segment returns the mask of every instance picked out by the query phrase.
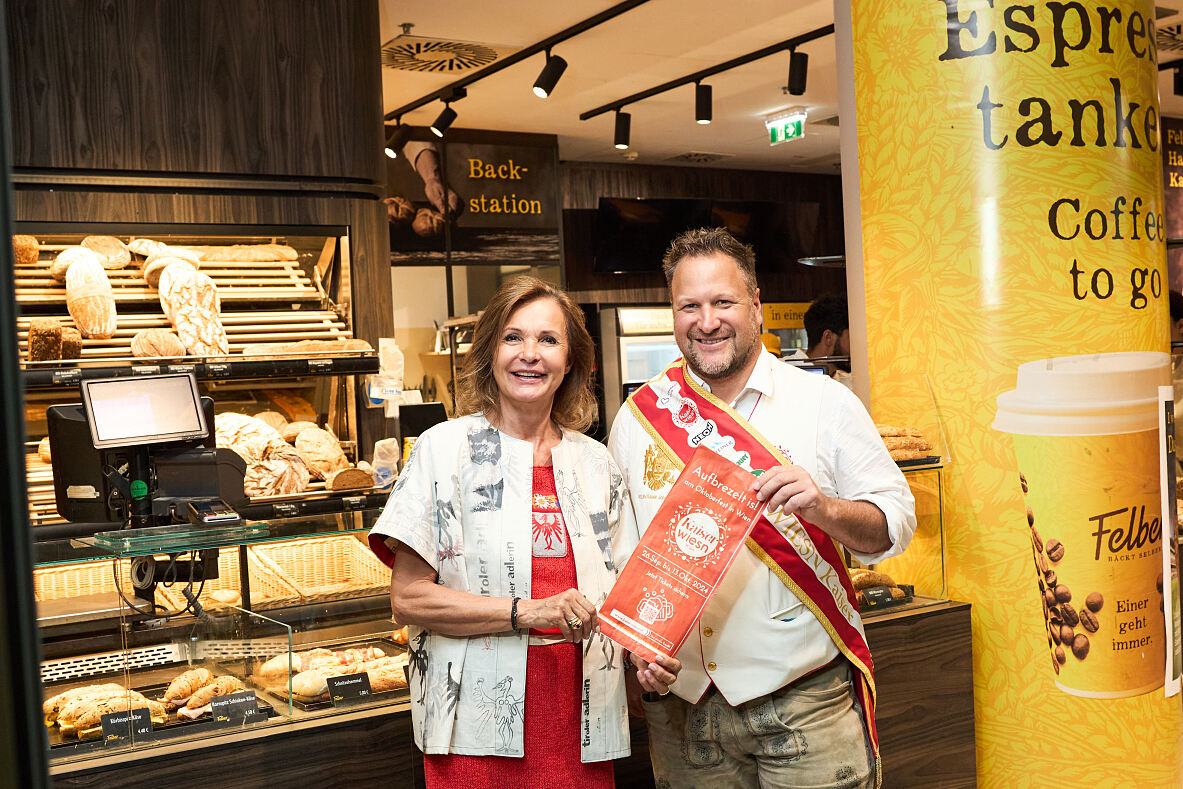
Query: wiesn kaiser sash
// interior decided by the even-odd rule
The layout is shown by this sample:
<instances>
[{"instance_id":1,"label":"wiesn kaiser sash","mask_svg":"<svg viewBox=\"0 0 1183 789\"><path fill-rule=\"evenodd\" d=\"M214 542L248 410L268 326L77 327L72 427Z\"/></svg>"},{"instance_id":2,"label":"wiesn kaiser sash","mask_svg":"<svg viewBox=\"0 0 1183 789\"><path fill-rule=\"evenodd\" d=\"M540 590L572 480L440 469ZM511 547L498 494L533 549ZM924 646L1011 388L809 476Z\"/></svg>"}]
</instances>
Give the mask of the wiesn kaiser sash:
<instances>
[{"instance_id":1,"label":"wiesn kaiser sash","mask_svg":"<svg viewBox=\"0 0 1183 789\"><path fill-rule=\"evenodd\" d=\"M882 779L874 711L876 694L872 661L850 578L836 543L824 531L793 515L779 511L770 517L767 512L759 518L745 544L792 591L823 625L839 650L859 672L858 693L876 761L876 786ZM697 446L703 445L752 472L791 462L742 417L687 376L681 358L652 380L638 389L626 400L636 419L681 470Z\"/></svg>"}]
</instances>

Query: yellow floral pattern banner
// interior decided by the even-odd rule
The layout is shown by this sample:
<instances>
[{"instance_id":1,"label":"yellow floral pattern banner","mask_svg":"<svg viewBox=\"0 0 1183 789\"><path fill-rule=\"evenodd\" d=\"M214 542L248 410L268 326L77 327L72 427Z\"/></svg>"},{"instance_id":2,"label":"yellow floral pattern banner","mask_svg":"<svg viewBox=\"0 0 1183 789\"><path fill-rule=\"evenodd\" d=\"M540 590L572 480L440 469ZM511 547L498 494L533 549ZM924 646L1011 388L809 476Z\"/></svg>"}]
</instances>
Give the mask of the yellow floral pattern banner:
<instances>
[{"instance_id":1,"label":"yellow floral pattern banner","mask_svg":"<svg viewBox=\"0 0 1183 789\"><path fill-rule=\"evenodd\" d=\"M951 457L945 492L949 595L973 603L976 736L979 786L1012 788L1042 779L1052 785L1180 787L1183 715L1179 698L1165 699L1161 690L1120 698L1086 698L1061 690L1040 589L1034 551L1012 435L993 429L998 395L1014 388L1019 364L1051 357L1168 349L1154 6L1149 2L1015 4L982 0L852 0L852 27L872 412L878 422L913 424L937 436L939 412ZM884 753L885 776L891 777L891 754Z\"/></svg>"}]
</instances>

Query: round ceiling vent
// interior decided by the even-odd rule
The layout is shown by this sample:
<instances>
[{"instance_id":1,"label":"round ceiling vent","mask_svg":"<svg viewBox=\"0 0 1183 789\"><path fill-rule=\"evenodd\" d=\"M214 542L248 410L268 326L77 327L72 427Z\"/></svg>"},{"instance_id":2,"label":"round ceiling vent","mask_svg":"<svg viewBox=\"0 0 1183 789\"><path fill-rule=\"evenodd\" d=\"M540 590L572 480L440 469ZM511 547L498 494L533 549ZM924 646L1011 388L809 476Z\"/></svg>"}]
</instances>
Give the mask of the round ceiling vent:
<instances>
[{"instance_id":1,"label":"round ceiling vent","mask_svg":"<svg viewBox=\"0 0 1183 789\"><path fill-rule=\"evenodd\" d=\"M450 72L465 71L486 66L498 59L500 52L492 47L477 43L429 39L403 36L390 42L382 48L382 65L391 69L428 72Z\"/></svg>"}]
</instances>

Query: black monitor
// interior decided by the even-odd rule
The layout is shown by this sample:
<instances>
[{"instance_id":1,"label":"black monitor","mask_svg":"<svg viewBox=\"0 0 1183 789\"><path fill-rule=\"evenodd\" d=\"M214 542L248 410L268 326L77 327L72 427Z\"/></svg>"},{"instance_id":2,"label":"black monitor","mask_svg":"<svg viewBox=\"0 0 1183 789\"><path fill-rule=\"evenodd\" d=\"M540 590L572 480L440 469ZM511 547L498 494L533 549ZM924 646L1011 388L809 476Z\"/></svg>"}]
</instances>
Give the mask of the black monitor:
<instances>
[{"instance_id":1,"label":"black monitor","mask_svg":"<svg viewBox=\"0 0 1183 789\"><path fill-rule=\"evenodd\" d=\"M113 487L106 475L106 471L117 470L126 464L129 450L121 448L99 449L94 446L90 426L82 403L49 406L47 410L48 433L53 473L56 511L68 521L78 523L112 523L124 521L127 516L125 501L117 501L112 495ZM211 428L200 439L182 444L194 447L216 448L216 438ZM202 397L200 401L205 424L214 425L214 403L210 397Z\"/></svg>"}]
</instances>

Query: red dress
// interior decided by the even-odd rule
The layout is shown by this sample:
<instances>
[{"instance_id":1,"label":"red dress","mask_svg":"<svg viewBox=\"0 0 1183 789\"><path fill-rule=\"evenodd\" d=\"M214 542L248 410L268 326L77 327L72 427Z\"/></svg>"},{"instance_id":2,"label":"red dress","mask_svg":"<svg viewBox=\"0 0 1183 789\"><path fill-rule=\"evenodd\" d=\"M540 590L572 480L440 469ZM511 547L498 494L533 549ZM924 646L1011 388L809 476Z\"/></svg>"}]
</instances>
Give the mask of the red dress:
<instances>
[{"instance_id":1,"label":"red dress","mask_svg":"<svg viewBox=\"0 0 1183 789\"><path fill-rule=\"evenodd\" d=\"M493 789L500 787L519 789L610 789L615 785L612 761L582 763L580 744L582 665L582 644L559 643L548 646L528 646L524 719L524 757L449 755L424 755L424 769L427 789ZM565 524L559 509L553 467L533 467L533 537L531 598L545 598L577 586L576 568ZM545 631L531 629L531 634L559 633L557 628Z\"/></svg>"}]
</instances>

